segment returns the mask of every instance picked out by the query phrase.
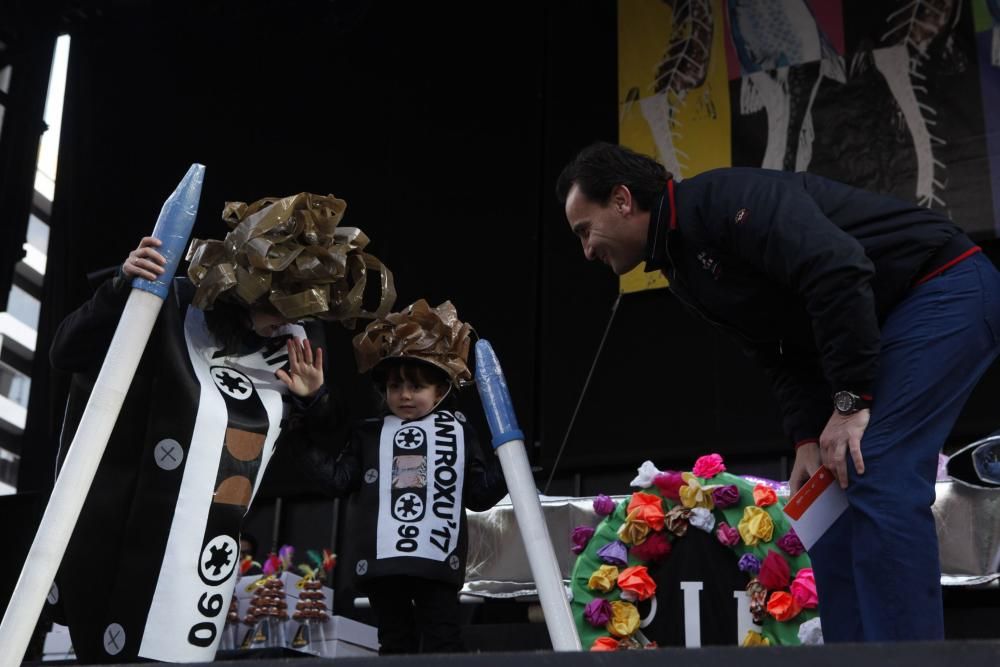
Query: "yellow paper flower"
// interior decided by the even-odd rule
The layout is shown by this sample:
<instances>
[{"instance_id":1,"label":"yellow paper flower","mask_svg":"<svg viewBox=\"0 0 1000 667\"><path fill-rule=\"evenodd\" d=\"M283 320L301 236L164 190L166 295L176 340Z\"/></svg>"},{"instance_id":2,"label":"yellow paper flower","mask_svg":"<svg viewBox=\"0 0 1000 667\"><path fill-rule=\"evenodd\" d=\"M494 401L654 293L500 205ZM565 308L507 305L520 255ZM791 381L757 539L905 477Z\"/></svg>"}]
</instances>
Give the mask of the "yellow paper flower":
<instances>
[{"instance_id":1,"label":"yellow paper flower","mask_svg":"<svg viewBox=\"0 0 1000 667\"><path fill-rule=\"evenodd\" d=\"M710 510L714 509L714 502L712 496L712 490L715 486L702 486L698 480L693 474L685 472L681 476L687 484L680 487L679 492L681 503L687 508L703 507Z\"/></svg>"},{"instance_id":2,"label":"yellow paper flower","mask_svg":"<svg viewBox=\"0 0 1000 667\"><path fill-rule=\"evenodd\" d=\"M762 647L770 646L770 641L764 636L756 631L750 630L747 634L742 643L742 647L753 647L764 646Z\"/></svg>"},{"instance_id":3,"label":"yellow paper flower","mask_svg":"<svg viewBox=\"0 0 1000 667\"><path fill-rule=\"evenodd\" d=\"M649 534L650 528L646 522L640 518L641 514L641 510L637 509L629 513L625 521L619 529L618 534L619 539L624 543L628 545L638 545L643 543Z\"/></svg>"},{"instance_id":4,"label":"yellow paper flower","mask_svg":"<svg viewBox=\"0 0 1000 667\"><path fill-rule=\"evenodd\" d=\"M773 521L766 511L756 506L749 506L744 509L744 514L738 525L739 532L745 544L749 546L757 545L761 541L768 542L772 539L774 527Z\"/></svg>"},{"instance_id":5,"label":"yellow paper flower","mask_svg":"<svg viewBox=\"0 0 1000 667\"><path fill-rule=\"evenodd\" d=\"M639 612L635 606L629 602L617 601L611 602L612 616L608 622L606 628L613 635L617 637L627 637L634 633L639 626L640 620Z\"/></svg>"},{"instance_id":6,"label":"yellow paper flower","mask_svg":"<svg viewBox=\"0 0 1000 667\"><path fill-rule=\"evenodd\" d=\"M610 592L616 584L617 579L619 575L619 571L617 567L610 565L603 565L591 575L588 581L588 587L594 590L598 590L602 592Z\"/></svg>"}]
</instances>

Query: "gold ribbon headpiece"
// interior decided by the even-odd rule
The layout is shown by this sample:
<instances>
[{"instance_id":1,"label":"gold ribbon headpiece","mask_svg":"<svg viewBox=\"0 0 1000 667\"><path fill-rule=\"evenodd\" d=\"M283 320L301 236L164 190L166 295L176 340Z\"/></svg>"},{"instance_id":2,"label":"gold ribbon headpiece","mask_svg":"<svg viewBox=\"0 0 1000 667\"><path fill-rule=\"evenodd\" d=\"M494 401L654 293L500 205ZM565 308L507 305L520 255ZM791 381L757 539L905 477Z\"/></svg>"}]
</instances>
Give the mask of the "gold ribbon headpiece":
<instances>
[{"instance_id":1,"label":"gold ribbon headpiece","mask_svg":"<svg viewBox=\"0 0 1000 667\"><path fill-rule=\"evenodd\" d=\"M207 311L219 297L248 307L268 302L286 319L293 320L311 317L340 321L353 328L355 318L376 319L385 316L392 308L396 295L391 271L374 256L363 251L370 240L359 228L338 226L346 209L346 202L331 195L301 193L283 198L264 198L251 203L227 202L221 215L231 230L223 241L192 239L186 258L190 263L187 274L197 288L192 304ZM361 308L369 269L380 273L380 302L373 312Z\"/></svg>"},{"instance_id":2,"label":"gold ribbon headpiece","mask_svg":"<svg viewBox=\"0 0 1000 667\"><path fill-rule=\"evenodd\" d=\"M469 356L471 325L459 321L455 307L448 300L432 309L425 300L421 299L401 311L390 314L369 324L363 332L354 337L353 342L359 372L365 372L373 368L386 359L413 359L429 363L443 370L457 387L470 381L472 377L467 364Z\"/></svg>"}]
</instances>

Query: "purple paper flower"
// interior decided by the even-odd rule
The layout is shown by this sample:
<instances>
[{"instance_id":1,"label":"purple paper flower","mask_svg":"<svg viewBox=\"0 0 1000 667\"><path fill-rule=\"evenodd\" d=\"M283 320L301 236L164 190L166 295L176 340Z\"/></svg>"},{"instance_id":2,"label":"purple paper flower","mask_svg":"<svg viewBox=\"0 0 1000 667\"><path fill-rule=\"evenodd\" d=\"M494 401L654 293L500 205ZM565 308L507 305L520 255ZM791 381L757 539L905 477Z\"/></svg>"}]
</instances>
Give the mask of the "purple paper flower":
<instances>
[{"instance_id":1,"label":"purple paper flower","mask_svg":"<svg viewBox=\"0 0 1000 667\"><path fill-rule=\"evenodd\" d=\"M610 619L612 614L611 604L606 600L601 598L595 598L586 605L583 613L586 620L592 625L596 627L602 627L606 625Z\"/></svg>"},{"instance_id":2,"label":"purple paper flower","mask_svg":"<svg viewBox=\"0 0 1000 667\"><path fill-rule=\"evenodd\" d=\"M578 526L573 529L571 536L572 545L571 549L574 554L580 554L586 547L594 532L594 528L589 526Z\"/></svg>"},{"instance_id":3,"label":"purple paper flower","mask_svg":"<svg viewBox=\"0 0 1000 667\"><path fill-rule=\"evenodd\" d=\"M740 496L738 488L734 485L723 485L712 490L712 497L716 508L723 509L739 504Z\"/></svg>"},{"instance_id":4,"label":"purple paper flower","mask_svg":"<svg viewBox=\"0 0 1000 667\"><path fill-rule=\"evenodd\" d=\"M800 539L791 527L788 532L777 540L777 546L791 556L797 556L803 553L805 549Z\"/></svg>"},{"instance_id":5,"label":"purple paper flower","mask_svg":"<svg viewBox=\"0 0 1000 667\"><path fill-rule=\"evenodd\" d=\"M606 516L611 514L616 509L617 503L608 496L600 493L593 501L593 508L596 514L600 516Z\"/></svg>"},{"instance_id":6,"label":"purple paper flower","mask_svg":"<svg viewBox=\"0 0 1000 667\"><path fill-rule=\"evenodd\" d=\"M597 553L598 557L605 563L621 567L627 566L627 548L625 544L619 540L615 540L600 548Z\"/></svg>"},{"instance_id":7,"label":"purple paper flower","mask_svg":"<svg viewBox=\"0 0 1000 667\"><path fill-rule=\"evenodd\" d=\"M739 559L738 568L742 571L753 576L757 575L759 573L761 566L761 562L759 558L753 554L749 553L746 553Z\"/></svg>"}]
</instances>

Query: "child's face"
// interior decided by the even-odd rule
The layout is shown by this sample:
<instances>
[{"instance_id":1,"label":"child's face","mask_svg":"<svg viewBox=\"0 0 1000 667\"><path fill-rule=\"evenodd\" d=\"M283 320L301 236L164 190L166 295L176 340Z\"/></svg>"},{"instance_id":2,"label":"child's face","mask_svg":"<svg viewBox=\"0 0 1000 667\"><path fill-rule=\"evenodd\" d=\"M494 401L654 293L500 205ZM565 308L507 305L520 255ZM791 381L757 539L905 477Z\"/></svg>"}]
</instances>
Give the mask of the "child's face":
<instances>
[{"instance_id":1,"label":"child's face","mask_svg":"<svg viewBox=\"0 0 1000 667\"><path fill-rule=\"evenodd\" d=\"M274 308L257 306L250 310L251 327L257 335L265 338L274 336L277 331L291 322L285 318Z\"/></svg>"},{"instance_id":2,"label":"child's face","mask_svg":"<svg viewBox=\"0 0 1000 667\"><path fill-rule=\"evenodd\" d=\"M443 393L438 385L430 384L424 384L419 381L412 381L397 377L390 377L386 383L386 399L391 412L398 417L405 420L419 419L427 415L441 399Z\"/></svg>"}]
</instances>

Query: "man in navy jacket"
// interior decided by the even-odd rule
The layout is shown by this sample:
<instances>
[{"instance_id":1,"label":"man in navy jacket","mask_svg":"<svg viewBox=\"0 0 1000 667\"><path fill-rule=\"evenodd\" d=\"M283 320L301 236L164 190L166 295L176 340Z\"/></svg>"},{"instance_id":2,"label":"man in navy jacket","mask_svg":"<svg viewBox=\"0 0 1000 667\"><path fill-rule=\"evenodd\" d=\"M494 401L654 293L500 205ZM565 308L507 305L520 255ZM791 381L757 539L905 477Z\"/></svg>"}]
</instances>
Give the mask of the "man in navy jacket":
<instances>
[{"instance_id":1,"label":"man in navy jacket","mask_svg":"<svg viewBox=\"0 0 1000 667\"><path fill-rule=\"evenodd\" d=\"M556 192L587 259L603 261L619 276L645 261L647 270L663 271L672 292L691 310L730 334L768 374L783 414L784 429L797 450L790 481L793 492L824 464L847 491L850 507L810 551L819 591L825 641L932 639L944 637L936 531L932 512L937 456L972 388L1000 352L1000 274L960 228L938 212L812 175L750 168L715 169L678 183L657 161L613 144L597 143L584 149L561 173Z\"/></svg>"}]
</instances>

